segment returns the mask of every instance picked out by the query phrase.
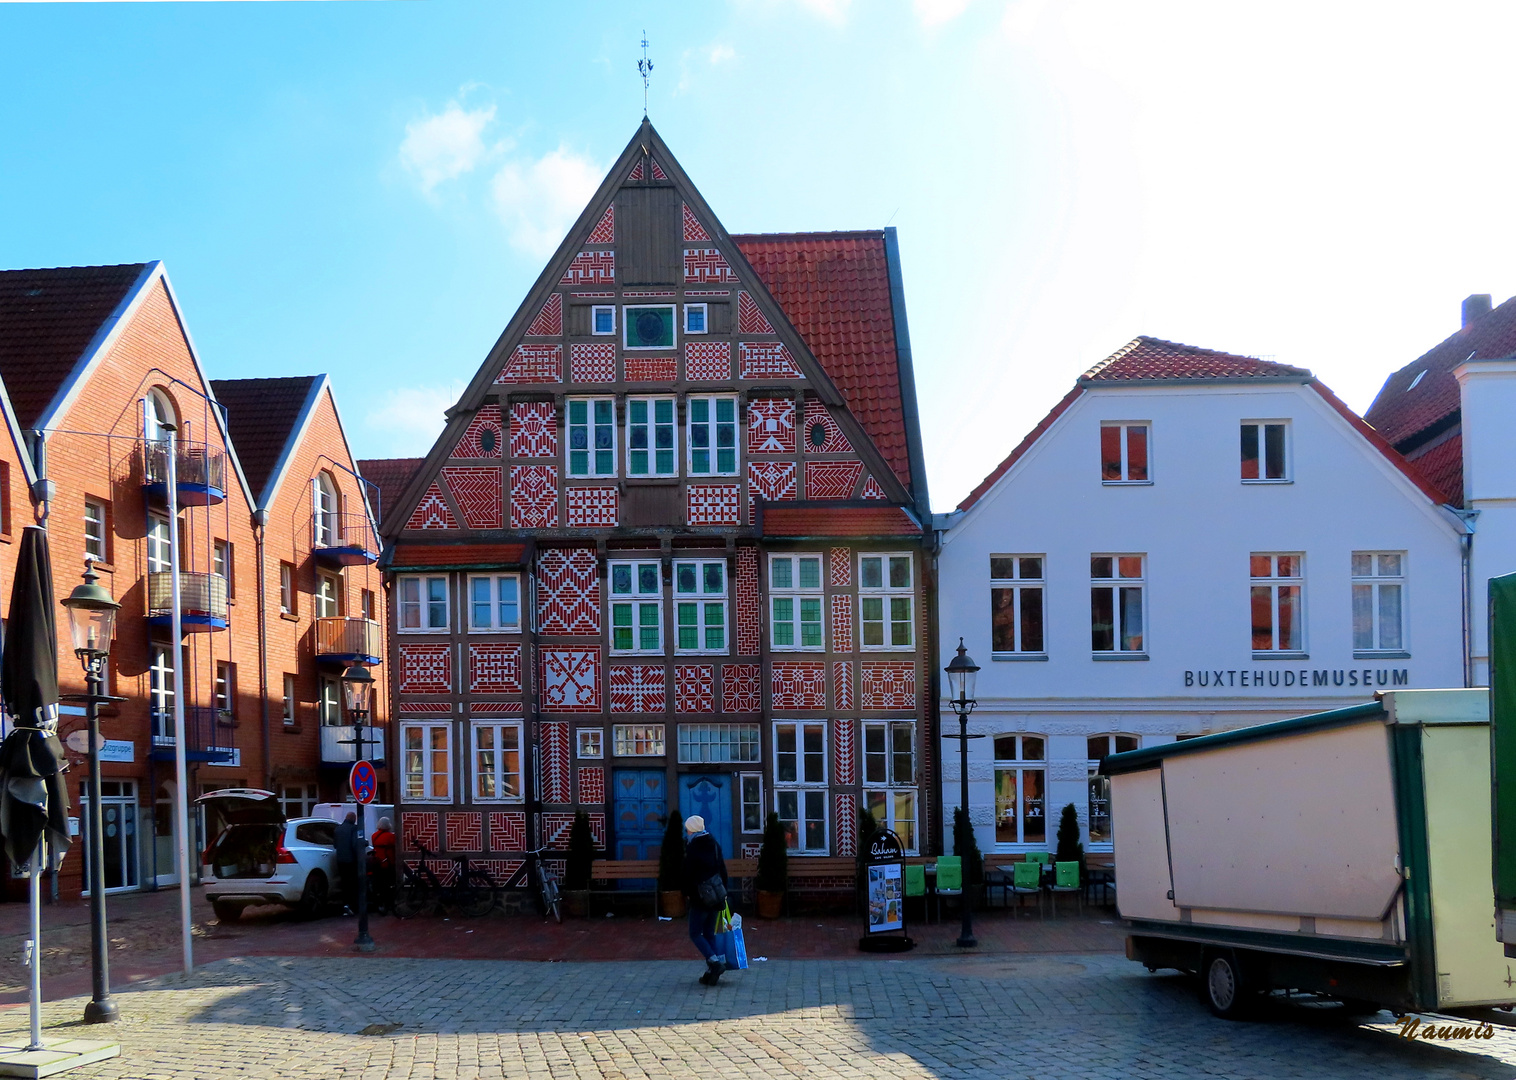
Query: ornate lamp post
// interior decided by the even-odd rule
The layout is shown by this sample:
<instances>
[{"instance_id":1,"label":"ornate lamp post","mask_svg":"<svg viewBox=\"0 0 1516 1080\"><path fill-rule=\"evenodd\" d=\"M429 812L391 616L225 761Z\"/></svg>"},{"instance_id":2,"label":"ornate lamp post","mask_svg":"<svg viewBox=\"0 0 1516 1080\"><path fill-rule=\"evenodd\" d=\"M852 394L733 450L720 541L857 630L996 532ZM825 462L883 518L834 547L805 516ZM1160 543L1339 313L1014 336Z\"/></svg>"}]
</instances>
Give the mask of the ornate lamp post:
<instances>
[{"instance_id":1,"label":"ornate lamp post","mask_svg":"<svg viewBox=\"0 0 1516 1080\"><path fill-rule=\"evenodd\" d=\"M99 583L91 562L87 560L83 580L61 604L66 608L74 650L83 667L86 679L86 695L67 695L67 700L84 703L87 711L90 798L89 803L88 868L91 912L92 998L85 1009L84 1023L114 1022L118 1008L110 996L106 928L101 764L100 759L101 742L98 705L125 699L103 693L105 667L114 633L115 619L120 606Z\"/></svg>"},{"instance_id":2,"label":"ornate lamp post","mask_svg":"<svg viewBox=\"0 0 1516 1080\"><path fill-rule=\"evenodd\" d=\"M354 727L355 761L366 760L364 734L364 724L370 712L374 679L365 667L356 664L346 668L341 677L346 709ZM358 930L354 945L357 951L372 952L377 947L369 934L367 902L367 836L362 823L362 804L358 803L357 792L352 792L360 819L358 832L359 840L356 865Z\"/></svg>"},{"instance_id":3,"label":"ornate lamp post","mask_svg":"<svg viewBox=\"0 0 1516 1080\"><path fill-rule=\"evenodd\" d=\"M944 738L957 738L960 742L960 804L964 814L966 828L969 824L967 741L984 736L967 733L967 720L977 703L974 697L976 676L979 666L967 655L961 637L957 653L945 669L949 681L950 703L959 719L960 730L958 734L944 733ZM962 908L962 929L956 944L960 947L972 947L978 945L973 933L969 884L965 878Z\"/></svg>"}]
</instances>

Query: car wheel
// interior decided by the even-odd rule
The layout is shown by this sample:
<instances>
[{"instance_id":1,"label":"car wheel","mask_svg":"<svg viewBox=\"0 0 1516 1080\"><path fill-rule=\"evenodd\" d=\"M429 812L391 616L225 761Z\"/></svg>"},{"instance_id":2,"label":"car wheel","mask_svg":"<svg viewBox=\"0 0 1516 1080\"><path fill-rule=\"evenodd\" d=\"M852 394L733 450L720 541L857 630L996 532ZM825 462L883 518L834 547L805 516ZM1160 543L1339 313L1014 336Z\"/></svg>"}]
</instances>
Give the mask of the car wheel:
<instances>
[{"instance_id":1,"label":"car wheel","mask_svg":"<svg viewBox=\"0 0 1516 1080\"><path fill-rule=\"evenodd\" d=\"M239 920L243 910L243 906L235 903L214 901L212 903L213 910L219 922L224 923L233 923Z\"/></svg>"},{"instance_id":2,"label":"car wheel","mask_svg":"<svg viewBox=\"0 0 1516 1080\"><path fill-rule=\"evenodd\" d=\"M328 882L326 877L320 870L312 870L309 874L297 908L299 916L306 919L318 917L326 906L328 894Z\"/></svg>"},{"instance_id":3,"label":"car wheel","mask_svg":"<svg viewBox=\"0 0 1516 1080\"><path fill-rule=\"evenodd\" d=\"M1253 993L1244 983L1236 957L1231 951L1223 950L1208 954L1201 972L1203 996L1210 1011L1218 1017L1226 1019L1240 1019L1246 1015L1252 1002Z\"/></svg>"}]
</instances>

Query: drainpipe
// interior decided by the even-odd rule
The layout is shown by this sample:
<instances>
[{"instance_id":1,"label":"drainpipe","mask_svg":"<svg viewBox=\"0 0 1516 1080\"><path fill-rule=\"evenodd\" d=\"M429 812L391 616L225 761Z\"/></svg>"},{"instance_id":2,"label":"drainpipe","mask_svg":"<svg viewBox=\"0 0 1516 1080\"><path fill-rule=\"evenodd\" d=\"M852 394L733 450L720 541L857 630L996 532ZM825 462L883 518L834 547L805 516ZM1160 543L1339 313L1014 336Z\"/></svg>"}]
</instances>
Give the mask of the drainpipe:
<instances>
[{"instance_id":1,"label":"drainpipe","mask_svg":"<svg viewBox=\"0 0 1516 1080\"><path fill-rule=\"evenodd\" d=\"M264 764L265 787L273 791L273 767L271 759L271 738L268 681L268 644L266 570L265 557L267 510L260 508L254 512L253 519L257 565L258 647L262 752Z\"/></svg>"},{"instance_id":2,"label":"drainpipe","mask_svg":"<svg viewBox=\"0 0 1516 1080\"><path fill-rule=\"evenodd\" d=\"M529 535L524 546L525 571L522 576L524 586L522 598L525 609L520 614L525 645L522 665L525 687L529 688L526 717L530 725L528 743L530 762L523 772L523 783L527 815L526 828L526 845L534 850L545 846L539 832L541 806L541 690L538 675L537 586L536 576L537 546L535 537ZM532 897L537 896L539 861L528 857L526 862L528 888ZM467 723L460 731L460 741L466 734Z\"/></svg>"},{"instance_id":3,"label":"drainpipe","mask_svg":"<svg viewBox=\"0 0 1516 1080\"><path fill-rule=\"evenodd\" d=\"M1475 687L1473 628L1473 605L1472 548L1477 510L1458 512L1466 529L1460 537L1462 603L1462 630L1464 687Z\"/></svg>"}]
</instances>

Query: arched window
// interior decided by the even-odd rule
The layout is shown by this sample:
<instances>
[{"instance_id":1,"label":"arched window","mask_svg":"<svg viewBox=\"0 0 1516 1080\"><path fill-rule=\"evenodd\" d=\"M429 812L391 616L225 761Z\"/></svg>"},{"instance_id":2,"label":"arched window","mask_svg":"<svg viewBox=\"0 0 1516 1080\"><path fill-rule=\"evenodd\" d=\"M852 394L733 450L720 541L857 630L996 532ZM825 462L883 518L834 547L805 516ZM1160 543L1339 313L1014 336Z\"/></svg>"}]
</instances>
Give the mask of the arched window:
<instances>
[{"instance_id":1,"label":"arched window","mask_svg":"<svg viewBox=\"0 0 1516 1080\"><path fill-rule=\"evenodd\" d=\"M327 472L317 474L313 486L313 517L314 543L316 547L334 546L338 541L340 533L339 523L340 501L336 484Z\"/></svg>"},{"instance_id":2,"label":"arched window","mask_svg":"<svg viewBox=\"0 0 1516 1080\"><path fill-rule=\"evenodd\" d=\"M1114 734L1102 734L1087 737L1088 803L1088 839L1091 844L1108 844L1112 842L1110 811L1110 778L1098 773L1102 759L1110 754L1137 750L1140 740L1136 735Z\"/></svg>"},{"instance_id":3,"label":"arched window","mask_svg":"<svg viewBox=\"0 0 1516 1080\"><path fill-rule=\"evenodd\" d=\"M163 389L155 387L148 392L144 400L144 439L149 442L165 442L169 428L178 428L177 414L172 401Z\"/></svg>"},{"instance_id":4,"label":"arched window","mask_svg":"<svg viewBox=\"0 0 1516 1080\"><path fill-rule=\"evenodd\" d=\"M1047 840L1045 803L1046 793L1046 738L1040 735L1004 734L993 739L996 804L996 844L1045 844Z\"/></svg>"}]
</instances>

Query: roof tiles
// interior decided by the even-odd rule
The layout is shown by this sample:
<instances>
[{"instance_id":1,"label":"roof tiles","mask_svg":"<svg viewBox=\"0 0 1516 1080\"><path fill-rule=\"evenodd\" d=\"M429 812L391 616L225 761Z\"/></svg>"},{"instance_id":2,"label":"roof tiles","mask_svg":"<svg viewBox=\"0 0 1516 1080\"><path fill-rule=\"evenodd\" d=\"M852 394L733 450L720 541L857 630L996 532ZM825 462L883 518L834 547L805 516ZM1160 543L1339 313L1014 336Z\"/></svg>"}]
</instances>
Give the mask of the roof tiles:
<instances>
[{"instance_id":1,"label":"roof tiles","mask_svg":"<svg viewBox=\"0 0 1516 1080\"><path fill-rule=\"evenodd\" d=\"M239 461L256 497L262 500L268 483L289 441L313 385L321 376L224 380L211 380L211 386L218 400L226 407L229 432Z\"/></svg>"},{"instance_id":2,"label":"roof tiles","mask_svg":"<svg viewBox=\"0 0 1516 1080\"><path fill-rule=\"evenodd\" d=\"M919 536L923 529L900 507L884 505L863 507L851 506L822 507L814 506L791 507L777 504L765 504L762 513L762 533L766 537L859 536Z\"/></svg>"},{"instance_id":3,"label":"roof tiles","mask_svg":"<svg viewBox=\"0 0 1516 1080\"><path fill-rule=\"evenodd\" d=\"M375 519L380 519L395 503L403 493L407 484L424 459L420 458L397 458L393 459L373 459L357 461L356 465L360 475L378 487L381 505L371 506Z\"/></svg>"},{"instance_id":4,"label":"roof tiles","mask_svg":"<svg viewBox=\"0 0 1516 1080\"><path fill-rule=\"evenodd\" d=\"M1216 351L1140 335L1085 373L1081 380L1101 382L1130 382L1156 380L1195 379L1309 378L1311 373L1305 369L1246 356Z\"/></svg>"}]
</instances>

